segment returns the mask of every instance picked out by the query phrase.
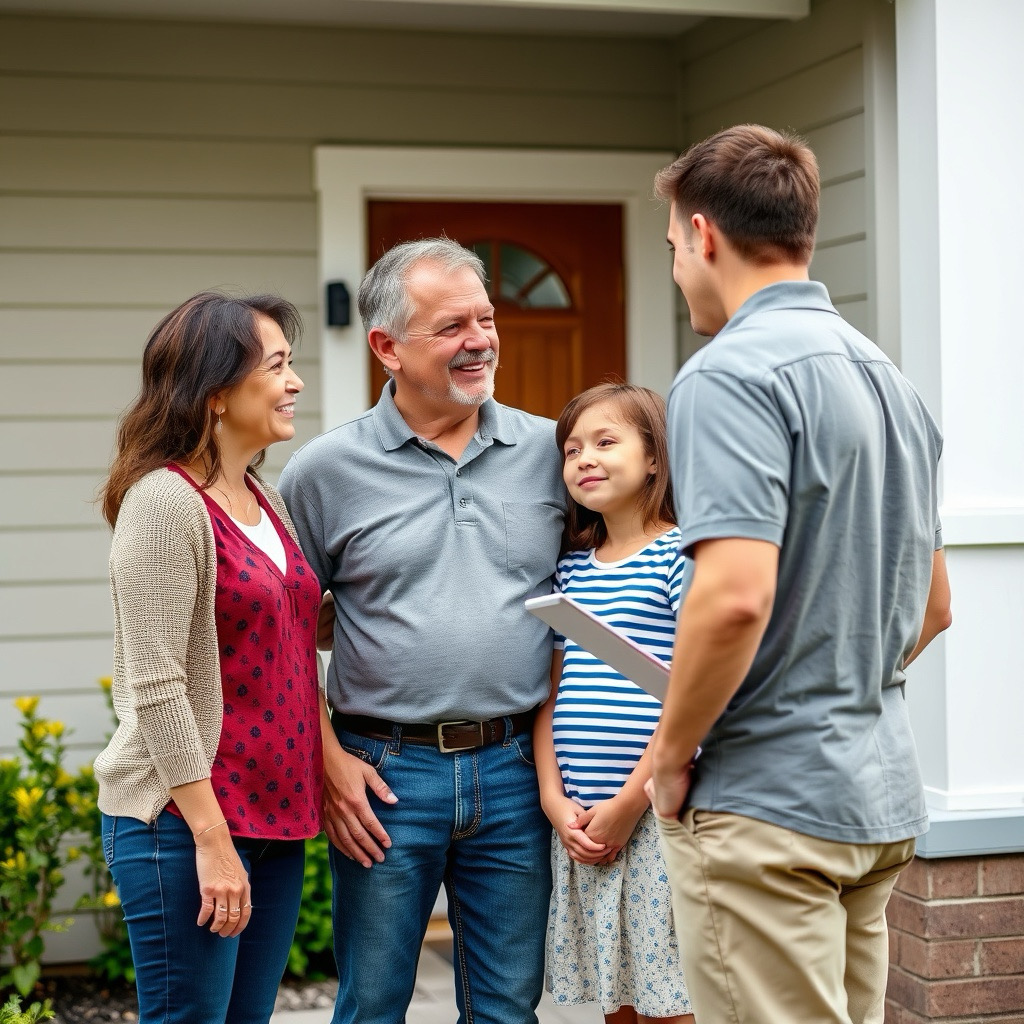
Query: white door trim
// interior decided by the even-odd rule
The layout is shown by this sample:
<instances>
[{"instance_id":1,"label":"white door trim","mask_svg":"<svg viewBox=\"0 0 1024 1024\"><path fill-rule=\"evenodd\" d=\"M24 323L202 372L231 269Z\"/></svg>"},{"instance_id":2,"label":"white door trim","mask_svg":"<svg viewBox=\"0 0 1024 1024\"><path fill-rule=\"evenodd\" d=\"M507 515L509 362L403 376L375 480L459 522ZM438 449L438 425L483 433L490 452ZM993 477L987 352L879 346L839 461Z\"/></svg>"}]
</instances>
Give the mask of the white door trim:
<instances>
[{"instance_id":1,"label":"white door trim","mask_svg":"<svg viewBox=\"0 0 1024 1024\"><path fill-rule=\"evenodd\" d=\"M624 240L627 371L630 380L666 393L676 368L675 292L666 245L667 210L651 197L654 172L675 158L670 152L621 153L598 151L571 151L322 146L315 149L314 179L319 195L319 232L320 324L324 324L325 283L344 280L352 297L352 326L321 329L323 427L327 430L365 411L369 353L355 307L355 293L366 266L366 201L372 198L407 198L496 201L621 202L624 208Z\"/></svg>"}]
</instances>

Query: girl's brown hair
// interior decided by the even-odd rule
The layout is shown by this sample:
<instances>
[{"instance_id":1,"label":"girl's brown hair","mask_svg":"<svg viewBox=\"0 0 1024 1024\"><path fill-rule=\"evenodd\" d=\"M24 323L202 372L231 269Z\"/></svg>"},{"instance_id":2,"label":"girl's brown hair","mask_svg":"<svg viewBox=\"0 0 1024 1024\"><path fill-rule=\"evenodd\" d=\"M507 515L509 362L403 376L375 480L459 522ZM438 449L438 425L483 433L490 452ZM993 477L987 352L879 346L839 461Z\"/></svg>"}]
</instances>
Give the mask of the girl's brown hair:
<instances>
[{"instance_id":1,"label":"girl's brown hair","mask_svg":"<svg viewBox=\"0 0 1024 1024\"><path fill-rule=\"evenodd\" d=\"M122 416L117 430L115 458L100 497L104 519L113 527L127 490L148 472L172 462L187 463L202 461L208 466L207 478L214 479L219 469L220 455L214 432L216 417L208 404L214 395L237 385L262 361L264 352L258 319L261 315L276 323L291 345L301 331L301 316L289 301L271 294L237 298L214 292L202 292L189 299L164 317L149 336L143 355L141 388L138 397ZM249 466L254 473L262 463L264 454L261 450Z\"/></svg>"},{"instance_id":2,"label":"girl's brown hair","mask_svg":"<svg viewBox=\"0 0 1024 1024\"><path fill-rule=\"evenodd\" d=\"M565 464L564 445L581 415L596 404L607 403L614 407L619 421L636 429L641 438L646 456L654 460L658 471L648 476L638 500L644 528L658 522L675 524L672 490L669 476L666 423L666 405L661 397L647 388L625 383L605 383L591 388L574 397L563 410L556 424L556 442ZM566 523L562 546L563 551L597 548L607 539L607 531L601 515L581 505L568 494Z\"/></svg>"}]
</instances>

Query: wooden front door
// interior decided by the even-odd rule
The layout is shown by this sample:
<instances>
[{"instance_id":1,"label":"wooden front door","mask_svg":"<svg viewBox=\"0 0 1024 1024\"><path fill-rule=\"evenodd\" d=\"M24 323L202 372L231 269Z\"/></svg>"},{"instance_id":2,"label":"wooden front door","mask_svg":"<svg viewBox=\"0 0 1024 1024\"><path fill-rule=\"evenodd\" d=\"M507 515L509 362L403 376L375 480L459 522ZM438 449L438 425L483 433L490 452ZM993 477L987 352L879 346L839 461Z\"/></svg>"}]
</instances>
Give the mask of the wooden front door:
<instances>
[{"instance_id":1,"label":"wooden front door","mask_svg":"<svg viewBox=\"0 0 1024 1024\"><path fill-rule=\"evenodd\" d=\"M613 204L584 204L370 201L368 212L370 263L398 242L445 235L476 251L484 261L500 342L499 366L494 397L504 404L556 419L570 397L600 381L626 378L622 226L622 208ZM373 360L370 402L375 402L386 379L382 368Z\"/></svg>"}]
</instances>

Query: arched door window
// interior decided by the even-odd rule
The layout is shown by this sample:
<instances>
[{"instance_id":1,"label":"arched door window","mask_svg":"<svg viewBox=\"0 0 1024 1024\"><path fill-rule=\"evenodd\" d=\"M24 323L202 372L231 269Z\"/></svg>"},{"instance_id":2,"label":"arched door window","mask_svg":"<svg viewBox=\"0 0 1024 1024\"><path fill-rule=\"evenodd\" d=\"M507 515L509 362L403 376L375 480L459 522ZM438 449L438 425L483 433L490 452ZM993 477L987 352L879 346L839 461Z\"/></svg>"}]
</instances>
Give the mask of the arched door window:
<instances>
[{"instance_id":1,"label":"arched door window","mask_svg":"<svg viewBox=\"0 0 1024 1024\"><path fill-rule=\"evenodd\" d=\"M572 301L563 280L551 265L529 250L510 243L491 240L473 244L471 248L483 261L488 281L489 297L494 301L500 300L524 309L572 309Z\"/></svg>"}]
</instances>

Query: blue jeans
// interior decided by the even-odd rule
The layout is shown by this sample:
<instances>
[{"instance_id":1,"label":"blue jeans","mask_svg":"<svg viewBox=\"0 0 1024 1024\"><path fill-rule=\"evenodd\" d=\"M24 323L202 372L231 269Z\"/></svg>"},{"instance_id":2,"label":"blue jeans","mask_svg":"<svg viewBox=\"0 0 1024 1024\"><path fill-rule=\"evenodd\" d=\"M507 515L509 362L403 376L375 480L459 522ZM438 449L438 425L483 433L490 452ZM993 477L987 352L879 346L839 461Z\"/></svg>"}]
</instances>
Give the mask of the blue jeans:
<instances>
[{"instance_id":1,"label":"blue jeans","mask_svg":"<svg viewBox=\"0 0 1024 1024\"><path fill-rule=\"evenodd\" d=\"M456 998L462 1024L536 1024L535 1008L542 993L546 919L550 893L550 826L541 810L530 735L513 736L507 719L505 741L463 753L442 753L434 747L401 742L399 729L391 741L370 739L342 730L338 735L344 749L374 766L399 800L388 806L370 794L372 808L393 842L383 862L367 869L331 848L334 883L334 943L340 983L333 1024L402 1024L412 996L419 954L430 915L441 885L445 886L454 941Z\"/></svg>"},{"instance_id":2,"label":"blue jeans","mask_svg":"<svg viewBox=\"0 0 1024 1024\"><path fill-rule=\"evenodd\" d=\"M304 843L297 840L263 840L235 838L234 845L250 877L252 909L251 921L238 937L224 939L196 925L200 904L194 837L186 822L165 810L150 825L129 817L102 816L102 837L105 857L117 887L127 925L135 969L141 1024L268 1024L297 922L304 870Z\"/></svg>"}]
</instances>

